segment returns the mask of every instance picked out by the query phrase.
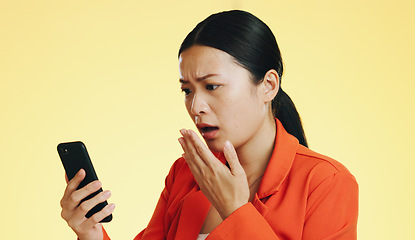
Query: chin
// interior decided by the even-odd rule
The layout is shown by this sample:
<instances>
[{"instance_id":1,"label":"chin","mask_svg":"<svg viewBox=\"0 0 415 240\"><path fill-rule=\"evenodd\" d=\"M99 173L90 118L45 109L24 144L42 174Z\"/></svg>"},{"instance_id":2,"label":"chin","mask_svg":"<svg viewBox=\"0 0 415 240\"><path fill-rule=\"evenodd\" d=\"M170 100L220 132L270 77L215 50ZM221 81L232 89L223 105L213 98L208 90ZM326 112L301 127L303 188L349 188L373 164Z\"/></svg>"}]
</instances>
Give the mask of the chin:
<instances>
[{"instance_id":1,"label":"chin","mask_svg":"<svg viewBox=\"0 0 415 240\"><path fill-rule=\"evenodd\" d=\"M223 143L218 141L210 140L211 141L206 141L206 143L209 149L213 152L220 153L218 152L223 152L224 145L224 141Z\"/></svg>"}]
</instances>

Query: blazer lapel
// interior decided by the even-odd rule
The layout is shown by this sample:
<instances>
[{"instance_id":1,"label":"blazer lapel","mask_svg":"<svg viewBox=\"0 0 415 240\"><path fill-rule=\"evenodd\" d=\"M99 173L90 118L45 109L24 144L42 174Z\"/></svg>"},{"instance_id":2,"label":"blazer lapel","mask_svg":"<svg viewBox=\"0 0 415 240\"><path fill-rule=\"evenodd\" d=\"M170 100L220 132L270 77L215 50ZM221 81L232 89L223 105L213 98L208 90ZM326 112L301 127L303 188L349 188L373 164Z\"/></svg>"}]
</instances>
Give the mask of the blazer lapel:
<instances>
[{"instance_id":1,"label":"blazer lapel","mask_svg":"<svg viewBox=\"0 0 415 240\"><path fill-rule=\"evenodd\" d=\"M268 206L267 206L259 199L258 194L255 194L254 201L253 199L252 203L257 210L261 215L265 217L265 216L268 211Z\"/></svg>"},{"instance_id":2,"label":"blazer lapel","mask_svg":"<svg viewBox=\"0 0 415 240\"><path fill-rule=\"evenodd\" d=\"M211 205L210 203L204 195L200 189L197 192L191 193L183 199L183 203L179 221L175 239L186 240L195 240L198 235L207 215Z\"/></svg>"}]
</instances>

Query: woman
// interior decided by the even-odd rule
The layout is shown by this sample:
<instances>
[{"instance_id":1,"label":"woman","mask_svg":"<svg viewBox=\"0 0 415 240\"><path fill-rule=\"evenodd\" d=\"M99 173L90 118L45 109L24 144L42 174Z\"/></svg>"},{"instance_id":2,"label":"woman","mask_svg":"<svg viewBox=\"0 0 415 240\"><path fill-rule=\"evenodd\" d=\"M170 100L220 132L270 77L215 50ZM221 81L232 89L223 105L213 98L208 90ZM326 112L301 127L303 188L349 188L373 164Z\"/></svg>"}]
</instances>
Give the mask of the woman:
<instances>
[{"instance_id":1,"label":"woman","mask_svg":"<svg viewBox=\"0 0 415 240\"><path fill-rule=\"evenodd\" d=\"M180 129L182 136L179 141L185 153L173 165L166 179L166 184L152 218L147 227L137 235L135 239L296 239L356 239L356 232L358 205L358 189L356 181L347 169L335 160L309 150L299 116L292 101L281 88L283 65L279 49L274 36L266 24L251 14L243 11L229 11L212 15L197 25L184 40L179 51L180 77L181 88L185 95L185 104L189 114L205 141L206 146L192 130ZM113 203L89 219L84 218L85 213L99 202L109 199L109 192L104 192L79 205L80 200L100 188L100 182L91 183L82 189L75 191L85 174L82 170L69 182L61 202L62 216L80 239L109 239L99 221L114 211Z\"/></svg>"}]
</instances>

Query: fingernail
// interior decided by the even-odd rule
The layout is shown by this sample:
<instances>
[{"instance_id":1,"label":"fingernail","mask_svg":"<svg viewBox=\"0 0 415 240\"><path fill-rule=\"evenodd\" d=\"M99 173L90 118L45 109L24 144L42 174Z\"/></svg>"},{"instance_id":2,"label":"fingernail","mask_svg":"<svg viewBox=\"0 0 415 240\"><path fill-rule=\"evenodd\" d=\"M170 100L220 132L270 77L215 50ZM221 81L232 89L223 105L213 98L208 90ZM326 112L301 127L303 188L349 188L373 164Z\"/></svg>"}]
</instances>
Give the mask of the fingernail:
<instances>
[{"instance_id":1,"label":"fingernail","mask_svg":"<svg viewBox=\"0 0 415 240\"><path fill-rule=\"evenodd\" d=\"M111 196L111 192L108 190L107 189L104 193L105 198L106 197L110 197Z\"/></svg>"}]
</instances>

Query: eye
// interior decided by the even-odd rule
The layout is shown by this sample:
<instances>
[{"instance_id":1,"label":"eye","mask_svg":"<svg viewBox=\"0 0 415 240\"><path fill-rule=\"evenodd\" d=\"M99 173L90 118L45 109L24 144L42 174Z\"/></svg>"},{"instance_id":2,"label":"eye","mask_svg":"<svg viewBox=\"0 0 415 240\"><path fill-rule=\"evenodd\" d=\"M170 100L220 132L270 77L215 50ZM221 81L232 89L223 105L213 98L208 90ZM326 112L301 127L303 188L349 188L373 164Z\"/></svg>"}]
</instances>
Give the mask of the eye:
<instances>
[{"instance_id":1,"label":"eye","mask_svg":"<svg viewBox=\"0 0 415 240\"><path fill-rule=\"evenodd\" d=\"M182 88L181 90L184 94L185 93L186 96L190 94L191 92L191 90L186 88Z\"/></svg>"},{"instance_id":2,"label":"eye","mask_svg":"<svg viewBox=\"0 0 415 240\"><path fill-rule=\"evenodd\" d=\"M207 86L206 84L206 89L212 91L216 89L216 88L220 86L218 85L208 84Z\"/></svg>"}]
</instances>

